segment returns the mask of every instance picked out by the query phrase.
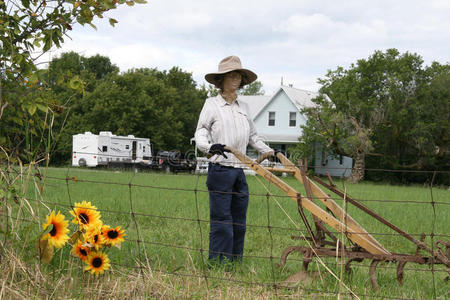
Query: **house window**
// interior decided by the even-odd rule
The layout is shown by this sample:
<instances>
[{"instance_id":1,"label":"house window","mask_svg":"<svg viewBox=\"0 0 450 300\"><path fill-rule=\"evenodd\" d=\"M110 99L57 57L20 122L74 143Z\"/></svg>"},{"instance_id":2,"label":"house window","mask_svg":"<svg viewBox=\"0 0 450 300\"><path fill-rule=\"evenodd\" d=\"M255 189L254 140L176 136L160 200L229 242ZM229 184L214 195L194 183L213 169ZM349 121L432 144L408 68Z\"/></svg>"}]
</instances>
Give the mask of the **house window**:
<instances>
[{"instance_id":1,"label":"house window","mask_svg":"<svg viewBox=\"0 0 450 300\"><path fill-rule=\"evenodd\" d=\"M289 115L289 126L291 127L295 127L296 125L296 112L290 112Z\"/></svg>"},{"instance_id":2,"label":"house window","mask_svg":"<svg viewBox=\"0 0 450 300\"><path fill-rule=\"evenodd\" d=\"M129 149L129 145L126 145L125 148L128 149Z\"/></svg>"},{"instance_id":3,"label":"house window","mask_svg":"<svg viewBox=\"0 0 450 300\"><path fill-rule=\"evenodd\" d=\"M269 112L268 121L268 126L275 126L275 112Z\"/></svg>"},{"instance_id":4,"label":"house window","mask_svg":"<svg viewBox=\"0 0 450 300\"><path fill-rule=\"evenodd\" d=\"M322 155L321 162L322 166L326 166L328 162L327 155L324 148L322 150Z\"/></svg>"},{"instance_id":5,"label":"house window","mask_svg":"<svg viewBox=\"0 0 450 300\"><path fill-rule=\"evenodd\" d=\"M107 146L102 146L102 152L107 152Z\"/></svg>"}]
</instances>

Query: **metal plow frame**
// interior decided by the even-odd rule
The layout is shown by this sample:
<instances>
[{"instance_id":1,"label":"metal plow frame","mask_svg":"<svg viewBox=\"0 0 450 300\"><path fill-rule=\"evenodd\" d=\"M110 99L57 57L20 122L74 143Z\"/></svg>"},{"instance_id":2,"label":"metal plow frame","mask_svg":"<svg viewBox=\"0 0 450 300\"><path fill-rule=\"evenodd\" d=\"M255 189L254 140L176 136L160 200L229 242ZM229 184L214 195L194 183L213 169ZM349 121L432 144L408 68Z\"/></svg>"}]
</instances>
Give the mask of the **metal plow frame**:
<instances>
[{"instance_id":1,"label":"metal plow frame","mask_svg":"<svg viewBox=\"0 0 450 300\"><path fill-rule=\"evenodd\" d=\"M334 200L306 175L306 166L300 163L300 169L279 152L275 155L283 165L283 168L267 168L260 165L263 160L271 156L271 154L262 155L258 159L254 160L230 147L227 147L238 159L285 193L297 203L299 213L309 235L305 237L290 237L295 240L305 239L311 242L311 246L291 246L286 248L281 257L281 266L285 266L288 255L294 252L303 253L303 267L306 271L309 264L313 259L315 255L325 257L339 257L347 259L345 270L351 273L351 262L356 261L360 262L366 259L372 260L369 269L370 280L374 289L379 290L376 275L377 265L381 262L388 262L397 263L397 280L402 285L404 276L404 268L406 263L415 263L427 265L436 264L444 264L450 275L450 242L438 240L435 244L435 251L423 242L426 235L422 235L421 240L417 240L370 209L336 188L329 175L330 185L317 177L313 178L321 185L395 231L416 245L417 249L415 255L407 254L391 253L386 249L337 204ZM292 174L305 187L306 197L302 195L271 172L282 172ZM352 246L346 246L331 232L326 228L325 224L333 228L338 232L345 235L351 242ZM303 208L312 213L315 227L315 233L307 220ZM318 200L326 206L326 210L322 209L314 201ZM420 249L428 252L428 256L419 254Z\"/></svg>"}]
</instances>

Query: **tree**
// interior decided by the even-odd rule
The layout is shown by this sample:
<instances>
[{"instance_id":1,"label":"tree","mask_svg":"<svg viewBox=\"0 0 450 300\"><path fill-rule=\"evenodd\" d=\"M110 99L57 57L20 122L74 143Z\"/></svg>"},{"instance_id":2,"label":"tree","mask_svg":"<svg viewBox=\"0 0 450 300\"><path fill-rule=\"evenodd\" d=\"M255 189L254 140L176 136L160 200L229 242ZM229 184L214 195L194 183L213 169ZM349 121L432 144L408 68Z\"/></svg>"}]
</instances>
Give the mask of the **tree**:
<instances>
[{"instance_id":1,"label":"tree","mask_svg":"<svg viewBox=\"0 0 450 300\"><path fill-rule=\"evenodd\" d=\"M207 87L204 88L207 90L207 96L210 97L214 97L218 95L219 93L219 89L214 86L215 85L210 84L209 83Z\"/></svg>"},{"instance_id":2,"label":"tree","mask_svg":"<svg viewBox=\"0 0 450 300\"><path fill-rule=\"evenodd\" d=\"M51 155L51 159L53 163L59 164L68 160L72 136L65 134L67 131L65 127L72 118L72 113L77 111L77 107L85 105L84 97L88 93L94 91L101 81L107 77L118 74L119 68L112 63L108 57L97 55L89 57L85 57L73 52L66 52L55 58L49 63L47 71L43 79L48 83L48 87L51 89L52 97L56 103L61 103L60 110L63 116L54 119L54 128L62 128L63 134L56 134L54 138L54 142ZM78 78L82 83L83 89L82 93L74 93L71 85L73 78Z\"/></svg>"},{"instance_id":3,"label":"tree","mask_svg":"<svg viewBox=\"0 0 450 300\"><path fill-rule=\"evenodd\" d=\"M265 92L262 88L262 83L259 81L257 80L245 86L237 92L241 95L264 95L265 93Z\"/></svg>"},{"instance_id":4,"label":"tree","mask_svg":"<svg viewBox=\"0 0 450 300\"><path fill-rule=\"evenodd\" d=\"M60 47L66 35L71 31L74 24L88 24L94 27L93 21L97 18L102 18L105 12L124 4L146 3L142 0L123 0L73 1L51 0L47 1L33 0L12 0L6 1L0 0L0 139L2 150L25 158L29 161L35 160L41 146L48 148L50 142L46 138L52 135L49 124L61 107L61 103L55 103L47 83L44 79L46 70L39 70L36 64L38 58L54 46ZM76 92L81 92L84 86L81 80L75 76L69 79L69 86ZM114 25L117 21L110 18L110 24ZM0 152L0 158L5 157L4 152Z\"/></svg>"},{"instance_id":5,"label":"tree","mask_svg":"<svg viewBox=\"0 0 450 300\"><path fill-rule=\"evenodd\" d=\"M238 90L238 94L241 95L263 95L266 93L265 92L262 88L262 83L259 81L255 81L251 83ZM207 88L207 95L210 97L214 97L218 95L219 93L219 89L214 86L215 85L209 84Z\"/></svg>"},{"instance_id":6,"label":"tree","mask_svg":"<svg viewBox=\"0 0 450 300\"><path fill-rule=\"evenodd\" d=\"M350 156L354 159L355 165L351 180L356 181L363 179L367 156L375 157L371 163L393 168L409 167L414 166L412 160L422 157L418 148L432 140L425 137L430 135L430 130L436 123L424 112L438 98L425 96L433 81L432 71L422 68L423 61L419 55L407 53L401 54L395 49L390 49L385 52L377 51L367 59L360 59L347 70L340 67L333 71L329 71L323 79L319 79L321 97L315 99L316 107L305 109L304 112L308 119L307 124L303 128L303 135L300 139L299 149L305 154L311 153L310 146L313 141L319 141L326 147L338 154ZM447 113L437 112L444 120L448 116L448 98L442 90L439 97L447 100L440 100L440 107L445 106ZM435 64L433 70L442 75L449 68ZM442 130L446 127L441 123L437 126ZM445 140L441 135L439 143ZM426 153L432 154L429 148Z\"/></svg>"},{"instance_id":7,"label":"tree","mask_svg":"<svg viewBox=\"0 0 450 300\"><path fill-rule=\"evenodd\" d=\"M160 71L156 69L140 69L130 70L122 74L112 72L98 81L94 79L92 88L85 91L84 96L72 104L70 114L54 155L51 160L55 163L66 163L71 154L72 135L88 131L95 133L102 131L110 131L118 135L127 135L132 134L139 137L150 137L154 150L179 150L185 152L190 148L190 139L194 134L198 116L207 93L204 88L197 89L191 73L187 73L176 67L168 71ZM87 59L81 57L80 62ZM89 73L91 77L93 73Z\"/></svg>"}]
</instances>

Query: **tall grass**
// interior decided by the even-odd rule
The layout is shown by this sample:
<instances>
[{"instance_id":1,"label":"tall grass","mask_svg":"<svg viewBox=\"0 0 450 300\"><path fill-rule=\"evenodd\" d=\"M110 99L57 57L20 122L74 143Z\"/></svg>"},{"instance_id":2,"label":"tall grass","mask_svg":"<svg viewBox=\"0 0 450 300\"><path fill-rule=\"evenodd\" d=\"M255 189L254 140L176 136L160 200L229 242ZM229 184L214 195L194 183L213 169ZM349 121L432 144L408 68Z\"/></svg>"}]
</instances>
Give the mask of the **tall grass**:
<instances>
[{"instance_id":1,"label":"tall grass","mask_svg":"<svg viewBox=\"0 0 450 300\"><path fill-rule=\"evenodd\" d=\"M48 297L55 285L69 286L75 291L71 295L64 293L59 296L80 298L97 290L102 297L121 297L115 291L119 291L118 286L129 287L125 292L135 293L139 287L144 289L138 297L175 297L179 296L199 298L211 297L218 298L268 298L281 296L304 297L312 295L335 298L340 284L315 260L308 268L315 274L320 273L315 281L299 281L292 289L274 289L272 283L284 284L284 280L302 269L302 256L291 254L285 267L278 268L279 258L286 246L306 244L290 237L305 234L295 202L260 177L247 176L251 195L248 211L246 243L243 263L227 267L210 267L206 266L209 226L209 202L205 184L206 176L180 175L169 175L157 173L138 173L117 170L49 169L42 195L33 182L26 197L30 205L23 205L21 215L11 214L25 220L16 221L15 234L8 236L11 256L8 262L16 261L30 269L21 273L20 279L2 275L3 286L10 286L11 291L1 290L12 297L21 284L29 284L28 293ZM71 205L82 200L90 201L100 209L104 223L114 226L120 225L126 229L126 240L120 251L111 251L110 256L114 271L103 278L94 279L83 273L79 262L69 255L69 247L62 248L49 265L37 266L35 239L46 214L52 209L64 211L67 217ZM444 189L421 186L396 186L368 183L351 184L338 180L336 184L354 198L364 200L363 203L418 239L421 232L427 233L427 244L431 243L429 233L435 233L434 239L448 239L450 219L450 192ZM343 282L358 295L415 298L446 297L448 288L444 280L447 275L443 266L434 266L434 279L429 267L413 264L406 264L404 285L400 286L396 281L396 264L381 264L377 271L380 291L374 292L370 286L368 262L353 263L353 273L343 275ZM349 214L391 252L415 254L416 246L361 211L347 204ZM323 258L324 263L339 277L341 260ZM303 187L292 177L286 177L285 181L304 195ZM31 269L36 278L26 279ZM439 203L432 207L431 200Z\"/></svg>"}]
</instances>

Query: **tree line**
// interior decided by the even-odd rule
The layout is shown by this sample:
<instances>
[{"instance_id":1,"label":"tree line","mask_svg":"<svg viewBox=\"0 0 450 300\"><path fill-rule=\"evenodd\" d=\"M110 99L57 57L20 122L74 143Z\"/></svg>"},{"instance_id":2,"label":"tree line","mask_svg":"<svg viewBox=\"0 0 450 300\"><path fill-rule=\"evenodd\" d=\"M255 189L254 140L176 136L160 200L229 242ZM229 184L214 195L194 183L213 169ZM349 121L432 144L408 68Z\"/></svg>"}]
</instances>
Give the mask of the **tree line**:
<instances>
[{"instance_id":1,"label":"tree line","mask_svg":"<svg viewBox=\"0 0 450 300\"><path fill-rule=\"evenodd\" d=\"M346 69L341 67L328 71L324 78L319 79L321 96L313 100L317 106L304 109L303 112L308 119L297 147L305 157L312 155L311 145L315 142L319 142L335 154L350 156L354 159L355 169L352 174L352 180L358 181L364 178L375 180L385 180L409 182L414 181L421 182L430 181L433 174L413 171L444 171L436 173L435 181L446 184L450 183L450 106L450 65L434 62L429 66L425 66L421 56L407 52L402 54L396 48L384 51L376 51L368 59L361 59ZM414 172L364 172L365 169L385 169Z\"/></svg>"},{"instance_id":2,"label":"tree line","mask_svg":"<svg viewBox=\"0 0 450 300\"><path fill-rule=\"evenodd\" d=\"M9 8L0 2L2 17L0 40L3 46L0 51L0 158L25 162L46 161L56 165L66 164L70 161L73 133L111 131L115 134L148 137L152 140L154 149L187 151L192 147L189 142L195 130L197 119L205 98L219 92L214 86L198 86L190 74L177 67L166 70L151 68L138 68L122 72L106 56L85 57L74 52L64 53L50 62L46 68L38 69L31 54L34 48L44 45L44 53L54 45L59 46L74 20L82 24L92 24L92 20L113 7L96 3L97 14L85 19L79 17L94 7L82 3L69 12L58 10L51 12L34 0L28 7L17 5L25 16L31 12L42 21L26 23L27 18L8 14ZM448 184L450 160L449 140L450 100L450 65L435 62L426 67L420 55L389 49L385 51L376 51L366 59L360 59L348 68L338 67L319 79L321 96L314 100L316 106L303 109L308 122L301 128L302 134L296 147L305 158L312 156L312 145L318 142L331 153L353 157L355 163L354 182L362 179L424 182L423 173L363 173L366 168L379 169L445 171L437 174L437 182ZM244 95L264 94L261 82L257 81L240 92Z\"/></svg>"},{"instance_id":3,"label":"tree line","mask_svg":"<svg viewBox=\"0 0 450 300\"><path fill-rule=\"evenodd\" d=\"M5 141L9 141L10 147L15 153L26 161L26 151L36 151L36 145L43 152L46 145L38 145L43 132L36 131L36 127L29 125L38 123L45 119L48 112L44 103L50 104L56 114L52 122L52 130L53 142L50 153L50 162L55 165L62 165L70 162L72 147L72 135L88 131L97 134L101 131L110 131L117 135L132 135L150 138L155 153L160 150L177 150L185 152L191 149L190 140L194 134L199 114L207 95L216 95L219 91L212 86L198 86L190 74L177 67L161 71L154 68L144 68L132 69L121 73L118 67L112 63L108 57L99 55L86 57L74 52L68 52L52 59L47 68L41 70L41 80L47 84L29 95L36 100L36 109L31 108L25 118L17 118L15 110L6 110L3 125L1 131ZM261 82L256 82L240 93L261 92Z\"/></svg>"},{"instance_id":4,"label":"tree line","mask_svg":"<svg viewBox=\"0 0 450 300\"><path fill-rule=\"evenodd\" d=\"M207 91L205 87L198 87L191 74L183 71L179 67L174 67L167 71L147 68L134 69L121 73L117 67L113 65L108 57L98 55L90 57L84 57L74 52L70 52L52 60L48 69L48 81L58 104L68 100L72 91L71 87L57 83L65 78L78 78L79 82L84 85L82 93L75 95L63 109L67 110L68 114L55 150L52 154L52 163L59 164L66 163L71 156L72 135L89 131L96 134L100 131L110 131L117 135L127 135L132 134L138 137L150 137L154 150L168 150L175 149L185 152L191 147L189 142L195 130L198 116L204 101L207 96Z\"/></svg>"}]
</instances>

